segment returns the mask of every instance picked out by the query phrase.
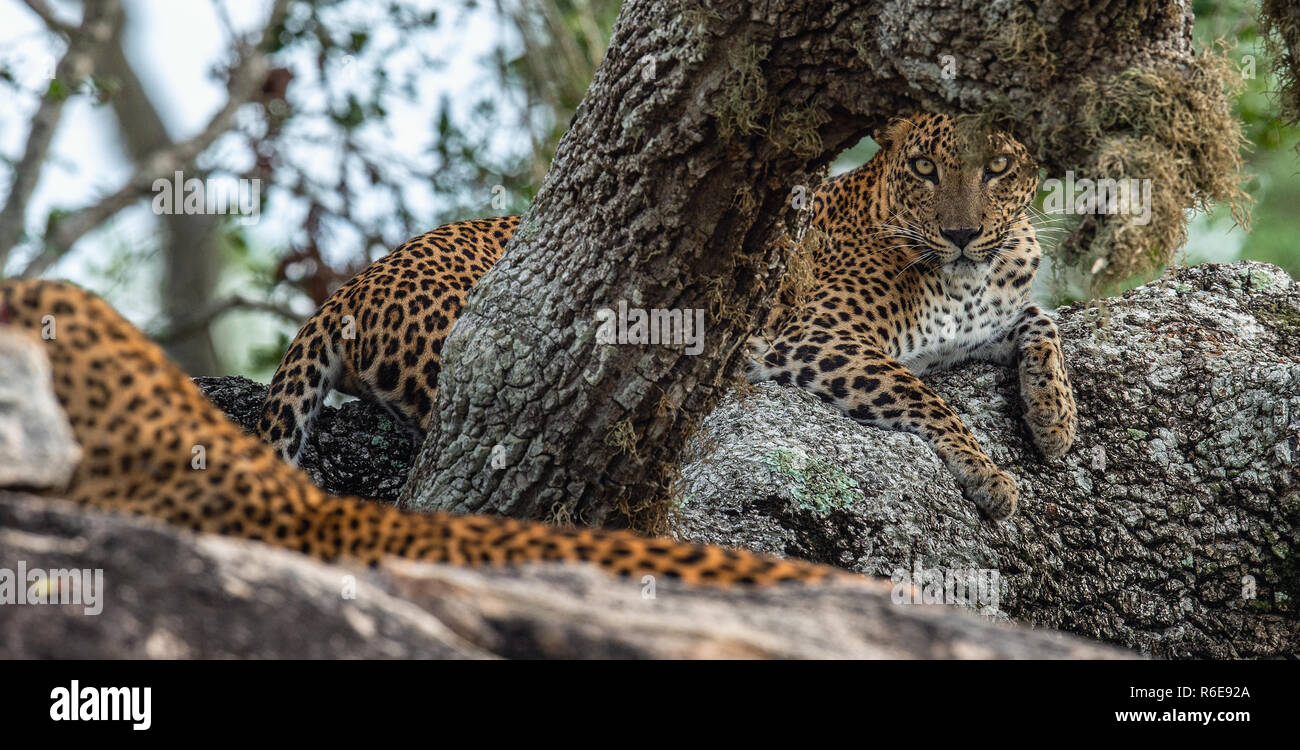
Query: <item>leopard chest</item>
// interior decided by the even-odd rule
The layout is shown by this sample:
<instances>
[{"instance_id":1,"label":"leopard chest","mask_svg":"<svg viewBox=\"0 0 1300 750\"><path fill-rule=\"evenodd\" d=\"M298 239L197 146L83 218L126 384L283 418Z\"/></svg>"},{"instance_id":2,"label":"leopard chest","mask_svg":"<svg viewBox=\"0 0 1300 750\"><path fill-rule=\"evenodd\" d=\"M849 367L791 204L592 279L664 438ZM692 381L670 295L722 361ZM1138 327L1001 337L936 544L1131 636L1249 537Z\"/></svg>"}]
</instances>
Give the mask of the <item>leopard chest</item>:
<instances>
[{"instance_id":1,"label":"leopard chest","mask_svg":"<svg viewBox=\"0 0 1300 750\"><path fill-rule=\"evenodd\" d=\"M987 275L974 268L966 272L943 269L934 272L929 284L921 284L922 291L911 323L896 339L894 357L916 374L946 369L971 358L980 347L1004 334L1014 323L1025 303L1025 292L1001 287L991 282Z\"/></svg>"}]
</instances>

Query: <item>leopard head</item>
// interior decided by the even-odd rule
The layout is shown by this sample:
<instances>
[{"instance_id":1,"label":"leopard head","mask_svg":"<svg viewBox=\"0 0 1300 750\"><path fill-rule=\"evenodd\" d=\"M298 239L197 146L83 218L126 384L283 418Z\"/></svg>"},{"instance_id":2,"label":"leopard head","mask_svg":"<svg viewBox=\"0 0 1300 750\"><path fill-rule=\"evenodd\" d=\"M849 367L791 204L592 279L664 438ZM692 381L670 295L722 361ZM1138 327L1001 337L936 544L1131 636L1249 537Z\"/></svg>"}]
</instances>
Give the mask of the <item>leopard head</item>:
<instances>
[{"instance_id":1,"label":"leopard head","mask_svg":"<svg viewBox=\"0 0 1300 750\"><path fill-rule=\"evenodd\" d=\"M945 265L964 260L977 265L991 262L1014 234L1014 228L1037 191L1038 169L1026 148L1008 134L995 131L982 143L972 143L960 135L951 116L925 113L894 120L875 136L882 151L890 225L926 259Z\"/></svg>"}]
</instances>

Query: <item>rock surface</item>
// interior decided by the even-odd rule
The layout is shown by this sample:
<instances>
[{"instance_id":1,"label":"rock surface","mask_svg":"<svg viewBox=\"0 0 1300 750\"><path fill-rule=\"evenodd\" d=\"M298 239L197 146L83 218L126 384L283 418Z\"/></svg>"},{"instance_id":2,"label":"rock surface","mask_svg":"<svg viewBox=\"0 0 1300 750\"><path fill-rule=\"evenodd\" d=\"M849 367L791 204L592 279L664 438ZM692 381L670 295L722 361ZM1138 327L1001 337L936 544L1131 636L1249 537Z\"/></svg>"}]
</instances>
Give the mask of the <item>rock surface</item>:
<instances>
[{"instance_id":1,"label":"rock surface","mask_svg":"<svg viewBox=\"0 0 1300 750\"><path fill-rule=\"evenodd\" d=\"M80 459L81 450L52 389L50 367L39 342L24 334L0 327L0 487L58 488L67 485Z\"/></svg>"}]
</instances>

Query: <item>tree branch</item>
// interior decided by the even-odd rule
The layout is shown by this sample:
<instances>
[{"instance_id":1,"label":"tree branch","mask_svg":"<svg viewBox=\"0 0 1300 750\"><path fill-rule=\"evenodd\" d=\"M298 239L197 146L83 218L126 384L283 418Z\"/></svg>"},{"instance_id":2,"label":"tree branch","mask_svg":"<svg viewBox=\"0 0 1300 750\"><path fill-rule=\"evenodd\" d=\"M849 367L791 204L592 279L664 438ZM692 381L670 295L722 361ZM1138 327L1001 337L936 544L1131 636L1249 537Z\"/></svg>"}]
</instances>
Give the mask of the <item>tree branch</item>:
<instances>
[{"instance_id":1,"label":"tree branch","mask_svg":"<svg viewBox=\"0 0 1300 750\"><path fill-rule=\"evenodd\" d=\"M1059 462L1042 461L1023 426L1015 370L977 363L926 378L1022 487L1021 510L1006 523L984 522L931 450L912 435L861 426L799 388L771 383L732 392L693 437L674 499L675 535L687 541L742 547L912 581L917 571L997 573L995 588L960 601L1027 623L1109 641L1159 657L1230 658L1300 656L1300 471L1300 284L1272 265L1243 263L1186 268L1097 306L1077 305L1058 311L1061 335L1079 404L1080 428L1075 447ZM383 408L360 401L324 409L303 458L303 468L328 491L393 501L419 447L395 433ZM214 404L247 429L256 427L267 388L234 377L196 380Z\"/></svg>"},{"instance_id":2,"label":"tree branch","mask_svg":"<svg viewBox=\"0 0 1300 750\"><path fill-rule=\"evenodd\" d=\"M54 32L71 36L78 33L78 28L65 23L55 16L43 0L23 0L24 4L43 21L50 30Z\"/></svg>"},{"instance_id":3,"label":"tree branch","mask_svg":"<svg viewBox=\"0 0 1300 750\"><path fill-rule=\"evenodd\" d=\"M917 583L918 571L992 571L998 575L997 601L972 602L1026 623L1116 643L1161 658L1300 658L1300 305L1300 284L1274 265L1243 262L1176 269L1157 281L1096 305L1078 304L1057 311L1061 340L1080 410L1076 443L1062 459L1045 461L1033 446L1024 423L1016 371L980 362L925 378L1022 488L1020 511L1005 523L984 522L931 450L915 436L860 426L800 389L764 383L752 394L735 393L707 418L691 449L678 486L678 535L688 541L732 544Z\"/></svg>"},{"instance_id":4,"label":"tree branch","mask_svg":"<svg viewBox=\"0 0 1300 750\"><path fill-rule=\"evenodd\" d=\"M120 0L108 0L86 4L82 25L72 30L51 16L42 2L28 0L28 6L53 28L69 36L69 46L55 68L55 80L42 97L31 119L22 157L13 169L13 178L4 207L0 211L0 269L4 268L10 252L22 239L25 233L28 203L41 175L53 137L67 99L80 83L94 72L97 55L100 49L112 36L112 29L121 22Z\"/></svg>"},{"instance_id":5,"label":"tree branch","mask_svg":"<svg viewBox=\"0 0 1300 750\"><path fill-rule=\"evenodd\" d=\"M182 320L174 322L169 328L156 334L151 334L151 338L160 344L165 345L185 338L197 331L205 328L218 318L233 310L253 310L272 314L294 324L302 323L303 316L289 307L262 300L249 298L241 295L232 295L216 302L199 312Z\"/></svg>"},{"instance_id":6,"label":"tree branch","mask_svg":"<svg viewBox=\"0 0 1300 750\"><path fill-rule=\"evenodd\" d=\"M19 272L18 276L30 278L39 275L70 250L80 238L126 207L152 192L154 181L161 178L171 179L175 172L189 164L218 138L233 127L238 109L257 98L271 65L266 50L270 42L270 33L282 20L289 0L277 0L261 33L262 41L258 46L246 45L238 63L230 71L227 100L198 134L186 140L161 148L140 161L140 166L121 188L96 202L61 218L54 224L52 233L45 238L45 248Z\"/></svg>"}]
</instances>

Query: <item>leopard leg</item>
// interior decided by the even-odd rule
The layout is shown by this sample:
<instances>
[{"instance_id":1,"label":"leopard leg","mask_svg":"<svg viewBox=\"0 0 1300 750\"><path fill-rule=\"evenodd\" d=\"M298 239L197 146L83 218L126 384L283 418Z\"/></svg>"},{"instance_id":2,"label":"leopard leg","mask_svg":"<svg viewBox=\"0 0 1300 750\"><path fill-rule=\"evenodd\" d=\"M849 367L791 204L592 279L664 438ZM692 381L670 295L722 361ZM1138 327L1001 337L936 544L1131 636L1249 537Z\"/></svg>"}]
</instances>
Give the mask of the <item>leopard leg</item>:
<instances>
[{"instance_id":1,"label":"leopard leg","mask_svg":"<svg viewBox=\"0 0 1300 750\"><path fill-rule=\"evenodd\" d=\"M779 340L751 369L750 380L769 379L807 389L862 423L917 435L932 448L959 483L967 497L994 520L1006 519L1015 512L1019 496L1015 481L995 464L952 408L912 372L874 345L831 339L820 345Z\"/></svg>"},{"instance_id":2,"label":"leopard leg","mask_svg":"<svg viewBox=\"0 0 1300 750\"><path fill-rule=\"evenodd\" d=\"M1018 365L1021 397L1024 405L1026 422L1036 446L1045 457L1056 458L1067 452L1073 441L1077 426L1076 406L1060 343L1060 336L1052 319L1038 305L1028 305L1012 327L1002 336L977 353L977 358L1009 365Z\"/></svg>"}]
</instances>

